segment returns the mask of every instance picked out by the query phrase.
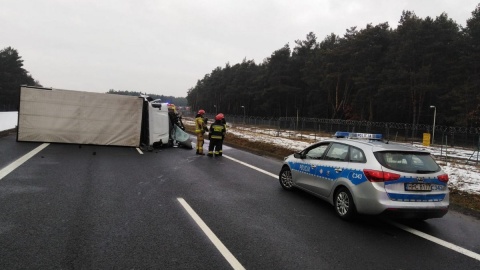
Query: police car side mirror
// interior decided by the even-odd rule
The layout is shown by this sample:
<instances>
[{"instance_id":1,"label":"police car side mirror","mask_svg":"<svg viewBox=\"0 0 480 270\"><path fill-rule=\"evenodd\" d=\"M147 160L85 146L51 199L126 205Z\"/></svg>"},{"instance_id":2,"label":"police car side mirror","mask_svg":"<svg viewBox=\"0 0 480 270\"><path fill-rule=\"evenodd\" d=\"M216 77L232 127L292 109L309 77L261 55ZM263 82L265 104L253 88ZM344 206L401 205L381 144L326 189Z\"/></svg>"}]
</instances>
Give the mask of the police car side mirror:
<instances>
[{"instance_id":1,"label":"police car side mirror","mask_svg":"<svg viewBox=\"0 0 480 270\"><path fill-rule=\"evenodd\" d=\"M294 156L295 158L304 159L305 157L303 154L299 153L294 153Z\"/></svg>"}]
</instances>

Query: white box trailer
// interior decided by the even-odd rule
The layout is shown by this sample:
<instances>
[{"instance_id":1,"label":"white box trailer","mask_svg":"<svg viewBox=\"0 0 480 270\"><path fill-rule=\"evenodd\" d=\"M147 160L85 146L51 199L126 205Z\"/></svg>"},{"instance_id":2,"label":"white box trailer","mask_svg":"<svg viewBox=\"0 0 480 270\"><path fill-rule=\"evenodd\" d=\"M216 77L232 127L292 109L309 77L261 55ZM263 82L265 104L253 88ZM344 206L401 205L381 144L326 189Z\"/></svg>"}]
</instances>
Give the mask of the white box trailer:
<instances>
[{"instance_id":1,"label":"white box trailer","mask_svg":"<svg viewBox=\"0 0 480 270\"><path fill-rule=\"evenodd\" d=\"M20 90L20 102L19 107L17 141L65 143L80 144L106 145L138 147L143 146L153 147L154 146L173 145L177 138L175 125L170 119L168 109L166 105L161 108L154 108L147 98L131 96L67 90L22 86ZM178 142L191 148L189 136L187 140Z\"/></svg>"}]
</instances>

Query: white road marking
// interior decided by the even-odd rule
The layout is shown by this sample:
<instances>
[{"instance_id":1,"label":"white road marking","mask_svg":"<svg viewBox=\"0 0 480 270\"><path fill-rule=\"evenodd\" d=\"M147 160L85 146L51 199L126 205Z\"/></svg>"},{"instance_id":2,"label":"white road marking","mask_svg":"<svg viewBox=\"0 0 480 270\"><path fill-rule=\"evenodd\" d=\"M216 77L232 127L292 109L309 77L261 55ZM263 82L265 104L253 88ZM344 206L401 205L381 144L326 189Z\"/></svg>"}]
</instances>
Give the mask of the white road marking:
<instances>
[{"instance_id":1,"label":"white road marking","mask_svg":"<svg viewBox=\"0 0 480 270\"><path fill-rule=\"evenodd\" d=\"M248 167L258 171L265 174L273 177L274 178L278 179L278 175L276 175L264 170L249 164L236 159L229 156L223 155L222 156Z\"/></svg>"},{"instance_id":2,"label":"white road marking","mask_svg":"<svg viewBox=\"0 0 480 270\"><path fill-rule=\"evenodd\" d=\"M392 221L385 221L396 227L413 234L440 245L457 252L477 260L480 261L480 254L471 251L443 240L427 234L412 228L406 226Z\"/></svg>"},{"instance_id":3,"label":"white road marking","mask_svg":"<svg viewBox=\"0 0 480 270\"><path fill-rule=\"evenodd\" d=\"M440 245L467 256L480 261L480 254L471 251L443 240L414 229L398 223L391 221L385 220L385 222L389 223L394 226L408 232ZM228 156L224 155L223 156L231 160L253 169L278 179L278 176L259 168Z\"/></svg>"},{"instance_id":4,"label":"white road marking","mask_svg":"<svg viewBox=\"0 0 480 270\"><path fill-rule=\"evenodd\" d=\"M140 148L136 148L136 149L139 154L143 154L143 153Z\"/></svg>"},{"instance_id":5,"label":"white road marking","mask_svg":"<svg viewBox=\"0 0 480 270\"><path fill-rule=\"evenodd\" d=\"M45 148L50 144L48 143L43 143L43 144L39 146L23 156L7 166L1 170L0 171L0 180L1 180L6 176L35 155Z\"/></svg>"},{"instance_id":6,"label":"white road marking","mask_svg":"<svg viewBox=\"0 0 480 270\"><path fill-rule=\"evenodd\" d=\"M215 246L234 269L245 269L240 263L223 244L204 222L183 198L177 198L177 199L197 224L201 228L205 234Z\"/></svg>"}]
</instances>

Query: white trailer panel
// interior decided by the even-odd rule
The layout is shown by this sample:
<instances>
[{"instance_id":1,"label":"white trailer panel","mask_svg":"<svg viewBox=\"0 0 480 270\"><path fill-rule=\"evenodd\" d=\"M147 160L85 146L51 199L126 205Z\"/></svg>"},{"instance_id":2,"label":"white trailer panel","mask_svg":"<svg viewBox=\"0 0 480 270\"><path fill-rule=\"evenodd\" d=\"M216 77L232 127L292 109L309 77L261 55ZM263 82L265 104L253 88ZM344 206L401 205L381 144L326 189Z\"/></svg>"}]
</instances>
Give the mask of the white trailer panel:
<instances>
[{"instance_id":1,"label":"white trailer panel","mask_svg":"<svg viewBox=\"0 0 480 270\"><path fill-rule=\"evenodd\" d=\"M129 146L138 147L140 142L142 111L143 102L141 98L129 96L57 89L43 89L27 87L21 87L18 130L17 141L51 142L83 144Z\"/></svg>"}]
</instances>

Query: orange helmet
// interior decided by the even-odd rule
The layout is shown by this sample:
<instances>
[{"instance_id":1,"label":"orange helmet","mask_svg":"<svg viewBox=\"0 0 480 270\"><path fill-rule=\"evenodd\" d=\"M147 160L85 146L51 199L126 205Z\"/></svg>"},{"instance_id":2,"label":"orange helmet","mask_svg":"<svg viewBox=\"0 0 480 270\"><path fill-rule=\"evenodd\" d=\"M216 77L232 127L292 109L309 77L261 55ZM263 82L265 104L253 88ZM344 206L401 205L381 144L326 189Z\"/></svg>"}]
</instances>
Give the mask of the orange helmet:
<instances>
[{"instance_id":1,"label":"orange helmet","mask_svg":"<svg viewBox=\"0 0 480 270\"><path fill-rule=\"evenodd\" d=\"M224 117L223 113L218 113L220 114L216 115L215 120L220 120L224 119Z\"/></svg>"},{"instance_id":2,"label":"orange helmet","mask_svg":"<svg viewBox=\"0 0 480 270\"><path fill-rule=\"evenodd\" d=\"M202 109L198 111L198 114L202 115L205 114L205 111Z\"/></svg>"}]
</instances>

